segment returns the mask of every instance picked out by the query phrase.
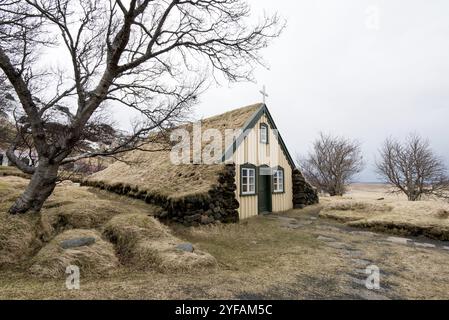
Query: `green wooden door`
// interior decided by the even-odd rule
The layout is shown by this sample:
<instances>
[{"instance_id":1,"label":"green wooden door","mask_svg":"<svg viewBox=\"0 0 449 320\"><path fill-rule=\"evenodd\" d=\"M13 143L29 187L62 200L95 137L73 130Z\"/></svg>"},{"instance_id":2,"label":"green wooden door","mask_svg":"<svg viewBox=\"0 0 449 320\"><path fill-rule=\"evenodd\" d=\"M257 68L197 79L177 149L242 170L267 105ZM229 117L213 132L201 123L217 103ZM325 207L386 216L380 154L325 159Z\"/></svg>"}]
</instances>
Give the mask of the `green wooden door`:
<instances>
[{"instance_id":1,"label":"green wooden door","mask_svg":"<svg viewBox=\"0 0 449 320\"><path fill-rule=\"evenodd\" d=\"M261 214L271 212L271 176L267 175L259 175L258 196L258 204L259 214Z\"/></svg>"}]
</instances>

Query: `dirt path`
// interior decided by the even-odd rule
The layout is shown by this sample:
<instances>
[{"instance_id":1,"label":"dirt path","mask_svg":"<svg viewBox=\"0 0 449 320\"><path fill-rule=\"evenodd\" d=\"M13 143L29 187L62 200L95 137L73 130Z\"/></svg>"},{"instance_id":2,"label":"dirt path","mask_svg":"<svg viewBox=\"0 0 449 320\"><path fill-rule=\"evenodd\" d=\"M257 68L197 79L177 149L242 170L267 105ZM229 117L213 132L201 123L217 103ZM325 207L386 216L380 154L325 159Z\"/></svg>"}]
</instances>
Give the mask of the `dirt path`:
<instances>
[{"instance_id":1,"label":"dirt path","mask_svg":"<svg viewBox=\"0 0 449 320\"><path fill-rule=\"evenodd\" d=\"M433 280L426 283L421 287L439 287L448 297L447 284L442 288L430 270L418 275L414 264L418 263L421 271L426 269L426 265L442 259L447 263L449 259L449 242L437 241L424 238L405 238L351 228L333 220L318 218L318 212L303 214L290 213L280 214L266 216L266 219L278 221L280 228L313 234L319 241L329 248L331 253L342 259L346 265L344 269L345 285L341 288L342 298L369 299L367 300L409 298L408 294L412 292L409 282L411 278L416 280L421 276L421 281L429 277ZM367 281L368 277L378 270L379 272L379 288L373 288L374 281ZM441 276L447 281L447 274L444 264L438 262L432 269L440 267ZM420 261L420 257L428 258Z\"/></svg>"}]
</instances>

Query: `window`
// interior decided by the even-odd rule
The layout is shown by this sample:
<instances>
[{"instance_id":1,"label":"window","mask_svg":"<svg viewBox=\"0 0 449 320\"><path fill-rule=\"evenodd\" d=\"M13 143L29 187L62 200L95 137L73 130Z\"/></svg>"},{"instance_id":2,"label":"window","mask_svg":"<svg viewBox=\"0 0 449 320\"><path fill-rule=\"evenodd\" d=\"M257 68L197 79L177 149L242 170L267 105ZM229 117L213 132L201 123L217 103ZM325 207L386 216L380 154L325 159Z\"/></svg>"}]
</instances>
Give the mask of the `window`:
<instances>
[{"instance_id":1,"label":"window","mask_svg":"<svg viewBox=\"0 0 449 320\"><path fill-rule=\"evenodd\" d=\"M268 128L267 124L262 123L260 126L260 142L266 144L268 144Z\"/></svg>"},{"instance_id":2,"label":"window","mask_svg":"<svg viewBox=\"0 0 449 320\"><path fill-rule=\"evenodd\" d=\"M273 175L273 192L276 193L283 193L284 191L284 170L281 168L277 168L279 169L275 169Z\"/></svg>"},{"instance_id":3,"label":"window","mask_svg":"<svg viewBox=\"0 0 449 320\"><path fill-rule=\"evenodd\" d=\"M242 167L241 172L241 194L244 195L255 195L256 193L256 171L254 167Z\"/></svg>"}]
</instances>

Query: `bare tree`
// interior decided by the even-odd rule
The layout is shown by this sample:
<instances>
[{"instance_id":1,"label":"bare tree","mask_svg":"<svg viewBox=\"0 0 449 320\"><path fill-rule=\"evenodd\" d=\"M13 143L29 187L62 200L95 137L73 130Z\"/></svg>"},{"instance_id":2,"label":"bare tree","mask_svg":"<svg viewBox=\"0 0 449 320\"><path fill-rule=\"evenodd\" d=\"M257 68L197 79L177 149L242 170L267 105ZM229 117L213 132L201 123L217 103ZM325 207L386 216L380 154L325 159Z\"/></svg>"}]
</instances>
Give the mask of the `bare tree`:
<instances>
[{"instance_id":1,"label":"bare tree","mask_svg":"<svg viewBox=\"0 0 449 320\"><path fill-rule=\"evenodd\" d=\"M266 17L253 27L245 21L250 13L249 6L242 0L109 0L0 0L0 67L13 89L21 107L18 119L23 119L20 131L29 133L38 156L38 163L35 167L25 165L13 154L17 144L12 144L7 153L12 163L23 171L32 174L30 184L9 210L11 214L40 210L44 202L53 191L60 166L83 158L113 155L139 147L151 132L171 127L181 120L203 90L206 79L217 72L231 81L250 80L254 66L261 63L260 50L266 47L270 39L279 35L283 27L277 16ZM119 105L139 114L140 120L131 135L112 148L98 152L74 153L95 115L102 109L111 114L112 104ZM57 65L46 62L44 52L56 49L59 58L65 62ZM53 130L55 122L59 124L58 130ZM61 55L61 46L66 51Z\"/></svg>"},{"instance_id":2,"label":"bare tree","mask_svg":"<svg viewBox=\"0 0 449 320\"><path fill-rule=\"evenodd\" d=\"M7 118L9 113L10 112L12 107L11 104L14 99L12 95L11 94L11 88L8 83L6 78L4 75L0 74L0 118Z\"/></svg>"},{"instance_id":3,"label":"bare tree","mask_svg":"<svg viewBox=\"0 0 449 320\"><path fill-rule=\"evenodd\" d=\"M363 159L361 153L361 147L358 142L341 137L334 136L321 133L319 138L313 144L313 149L305 159L298 159L299 165L306 179L319 190L329 193L331 196L344 195L347 186L353 177L363 169L364 165Z\"/></svg>"},{"instance_id":4,"label":"bare tree","mask_svg":"<svg viewBox=\"0 0 449 320\"><path fill-rule=\"evenodd\" d=\"M449 178L447 174L447 170L442 160L435 155L430 146L429 141L423 139L419 135L411 134L403 143L391 138L385 141L380 151L380 159L376 164L378 173L387 183L391 184L396 188L393 192L403 193L407 195L408 200L413 201L419 200L425 195L431 195L439 197L449 197Z\"/></svg>"}]
</instances>

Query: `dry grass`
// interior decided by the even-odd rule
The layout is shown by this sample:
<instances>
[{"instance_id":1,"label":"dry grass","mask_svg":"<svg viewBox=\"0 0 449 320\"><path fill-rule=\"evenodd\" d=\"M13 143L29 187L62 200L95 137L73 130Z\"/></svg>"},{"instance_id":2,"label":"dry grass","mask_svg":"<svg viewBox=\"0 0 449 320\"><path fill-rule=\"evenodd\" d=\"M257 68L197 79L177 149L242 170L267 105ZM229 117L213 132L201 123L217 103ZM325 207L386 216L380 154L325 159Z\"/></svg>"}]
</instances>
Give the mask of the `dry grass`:
<instances>
[{"instance_id":1,"label":"dry grass","mask_svg":"<svg viewBox=\"0 0 449 320\"><path fill-rule=\"evenodd\" d=\"M77 187L75 184L67 182L59 185L51 196L44 205L42 212L43 220L45 224L49 225L54 229L52 233L57 233L69 229L97 229L101 231L105 223L109 221L114 216L122 214L136 213L152 215L161 210L161 208L147 204L141 201L130 199L126 197L120 197L106 192L84 187Z\"/></svg>"},{"instance_id":2,"label":"dry grass","mask_svg":"<svg viewBox=\"0 0 449 320\"><path fill-rule=\"evenodd\" d=\"M35 232L36 219L33 217L13 217L5 213L1 213L0 218L0 267L17 264L27 259L36 247L37 243Z\"/></svg>"},{"instance_id":3,"label":"dry grass","mask_svg":"<svg viewBox=\"0 0 449 320\"><path fill-rule=\"evenodd\" d=\"M29 175L24 173L15 167L11 166L0 166L0 176L16 176L26 178L30 177L29 176Z\"/></svg>"},{"instance_id":4,"label":"dry grass","mask_svg":"<svg viewBox=\"0 0 449 320\"><path fill-rule=\"evenodd\" d=\"M386 235L363 235L345 227L338 229L339 223L329 220L317 219L311 225L308 216L317 216L321 206L313 206L280 214L284 216L297 219L301 227L297 229L284 229L281 222L273 217L256 217L237 224L207 226L188 228L179 225L166 227L147 217L146 203L94 190L67 185L57 187L54 195L43 210L43 215L50 215L56 207L62 214L65 206L69 207L78 203L80 213L85 209L82 203L96 199L106 201L105 208L117 207L122 209L122 213L114 214L106 230L108 237L116 235L116 250L125 264L118 267L115 272L104 277L93 272L84 274L81 268L81 290L67 291L64 279L49 278L43 279L29 273L29 268L9 267L1 270L0 285L0 299L261 299L322 299L360 298L348 277L358 269L344 253L317 239L318 235L333 238L352 248L349 253L357 250L363 253L362 259L368 259L381 268L382 273L381 284L387 288L386 294L393 298L428 299L449 298L449 288L448 253L441 249L424 249L385 242ZM205 269L200 268L183 272L168 272L164 267L140 268L128 263L137 254L141 262L150 261L169 246L169 251L179 242L191 242L195 248L211 253L217 262L217 267ZM0 177L0 205L5 209L25 185L27 181L14 177ZM372 200L373 204L391 206L394 213L396 199L389 200L382 201ZM368 196L357 198L351 193L347 198L340 200L365 203ZM436 211L431 213L439 221L446 221ZM27 221L33 229L35 221L23 215ZM326 205L336 199L323 198L322 202ZM380 196L374 192L370 197L375 200ZM156 242L160 239L167 239L164 245ZM352 206L363 212L363 205ZM377 210L374 215L390 214ZM152 243L156 244L148 249L144 243ZM56 262L50 266L59 271ZM55 245L60 243L54 239L49 242ZM97 237L104 227L97 228ZM0 251L0 258L8 253ZM141 243L141 247L135 245Z\"/></svg>"},{"instance_id":5,"label":"dry grass","mask_svg":"<svg viewBox=\"0 0 449 320\"><path fill-rule=\"evenodd\" d=\"M362 253L362 259L367 259L382 269L381 286L386 288L385 294L392 298L425 299L449 298L449 285L448 254L444 250L423 249L386 242L386 235L363 235L345 227L339 229L340 224L334 221L317 219L311 225L308 216L316 216L321 207L314 206L301 210L293 210L281 215L297 219L301 227L297 229L284 229L281 222L273 217L255 217L237 224L227 225L204 226L197 228L188 228L181 226L163 227L141 214L131 217L117 215L113 218L117 224L113 232L135 239L149 239L153 237L166 237L180 239L210 253L216 258L218 266L201 272L161 272L155 269L139 270L128 264L122 265L112 274L106 277L82 274L80 290L67 290L63 279L43 279L34 277L27 272L11 269L3 270L0 279L0 299L194 299L359 299L358 290L348 277L359 269L345 253L317 239L318 235L333 238L351 248L350 253L356 250ZM130 232L123 232L124 227Z\"/></svg>"},{"instance_id":6,"label":"dry grass","mask_svg":"<svg viewBox=\"0 0 449 320\"><path fill-rule=\"evenodd\" d=\"M7 271L0 280L0 297L50 299L57 298L84 299L244 299L261 297L274 299L284 297L295 299L339 296L344 294L339 291L344 279L339 276L344 265L340 257L330 255L328 250L320 245L313 234L299 230L287 230L279 228L278 221L266 219L265 217L256 217L246 222L230 225L207 226L196 228L175 227L171 231L179 241L193 243L195 248L208 251L217 259L218 267L205 270L168 273L153 269L149 270L140 270L126 264L108 278L82 277L81 290L71 291L65 290L64 281L47 280L43 282L22 273ZM134 223L141 227L132 226L140 233L150 221L138 217ZM150 232L147 237L154 236L155 232Z\"/></svg>"},{"instance_id":7,"label":"dry grass","mask_svg":"<svg viewBox=\"0 0 449 320\"><path fill-rule=\"evenodd\" d=\"M1 177L0 184L0 268L17 264L22 262L28 258L41 244L41 240L48 227L43 225L38 215L11 216L6 212L12 202L19 194L26 184L26 180L16 177Z\"/></svg>"},{"instance_id":8,"label":"dry grass","mask_svg":"<svg viewBox=\"0 0 449 320\"><path fill-rule=\"evenodd\" d=\"M100 276L106 276L111 274L118 267L119 263L112 244L103 240L99 232L92 230L84 230L74 229L62 233L57 236L42 248L32 260L32 264L29 270L33 275L48 278L66 278L65 272L67 267L71 265L79 266L83 276L93 275ZM89 246L67 249L63 249L60 245L62 241L83 237L91 237L95 239L95 243Z\"/></svg>"},{"instance_id":9,"label":"dry grass","mask_svg":"<svg viewBox=\"0 0 449 320\"><path fill-rule=\"evenodd\" d=\"M247 272L253 272L257 269L273 268L275 266L280 264L280 260L292 258L291 262L283 261L283 267L297 267L301 266L305 263L309 265L319 263L319 259L316 261L303 261L299 262L299 257L310 251L318 250L319 246L315 239L307 234L301 234L283 229L277 227L275 222L261 217L256 217L236 224L225 225L225 224L202 226L195 228L186 228L179 225L173 226L175 234L194 243L200 244L202 248L217 258L222 266L243 274ZM292 257L298 253L298 257Z\"/></svg>"},{"instance_id":10,"label":"dry grass","mask_svg":"<svg viewBox=\"0 0 449 320\"><path fill-rule=\"evenodd\" d=\"M102 183L110 187L119 185L140 191L168 198L177 199L192 195L197 195L206 194L217 181L217 174L223 170L223 165L174 165L170 160L170 151L143 151L137 150L128 153L124 157L125 162L116 162L104 170L95 174L88 178L89 182ZM245 123L262 105L257 104L228 112L228 113L202 120L202 130L213 129L220 130L224 135L224 129L238 129L243 127ZM158 146L150 145L145 148L151 150L158 149ZM191 125L184 126L187 130L191 131Z\"/></svg>"},{"instance_id":11,"label":"dry grass","mask_svg":"<svg viewBox=\"0 0 449 320\"><path fill-rule=\"evenodd\" d=\"M434 199L430 199L414 202L407 201L403 195L393 195L388 193L389 189L387 186L377 185L368 185L358 184L352 186L351 191L343 197L328 197L322 198L322 202L325 206L319 216L335 219L343 222L347 222L349 226L368 228L403 235L410 235L415 236L422 235L441 240L449 240L449 203L441 200Z\"/></svg>"},{"instance_id":12,"label":"dry grass","mask_svg":"<svg viewBox=\"0 0 449 320\"><path fill-rule=\"evenodd\" d=\"M21 265L28 260L47 242L63 231L73 229L97 229L101 232L105 223L116 215L135 213L145 215L151 214L161 209L140 201L114 195L87 188L75 186L71 183L59 185L44 206L39 216L31 214L12 216L7 213L8 209L26 186L28 181L22 178L11 176L0 177L0 267L5 268Z\"/></svg>"},{"instance_id":13,"label":"dry grass","mask_svg":"<svg viewBox=\"0 0 449 320\"><path fill-rule=\"evenodd\" d=\"M157 270L163 272L188 271L199 271L216 265L216 260L209 254L195 249L193 253L177 250L176 246L183 242L171 234L168 228L164 226L153 218L144 215L134 214L116 216L106 225L104 233L108 239L116 245L117 251L122 262L134 268L142 270Z\"/></svg>"}]
</instances>

